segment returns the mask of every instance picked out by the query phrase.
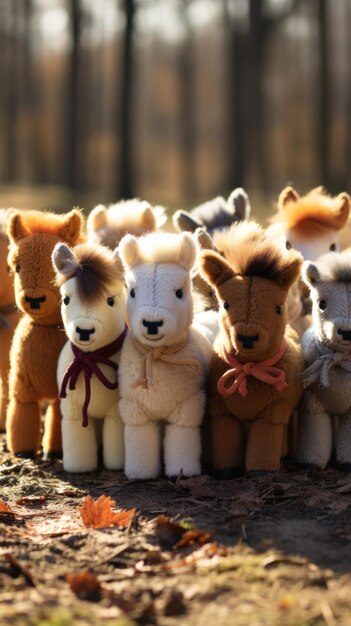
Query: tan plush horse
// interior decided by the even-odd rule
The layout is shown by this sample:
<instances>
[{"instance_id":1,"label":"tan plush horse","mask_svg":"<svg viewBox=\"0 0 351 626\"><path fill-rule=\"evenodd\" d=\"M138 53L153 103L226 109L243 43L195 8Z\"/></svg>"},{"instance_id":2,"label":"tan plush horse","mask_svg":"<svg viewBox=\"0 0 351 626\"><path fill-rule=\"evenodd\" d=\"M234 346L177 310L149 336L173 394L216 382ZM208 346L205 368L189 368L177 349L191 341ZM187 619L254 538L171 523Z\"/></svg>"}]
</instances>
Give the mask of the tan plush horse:
<instances>
[{"instance_id":1,"label":"tan plush horse","mask_svg":"<svg viewBox=\"0 0 351 626\"><path fill-rule=\"evenodd\" d=\"M20 313L16 305L13 284L13 278L9 272L9 268L7 264L8 240L6 232L6 210L0 211L0 258L2 261L0 265L0 343L1 347L0 356L0 379L1 383L0 390L0 430L4 431L6 427L6 413L8 401L8 395L9 355L13 334L20 317Z\"/></svg>"},{"instance_id":2,"label":"tan plush horse","mask_svg":"<svg viewBox=\"0 0 351 626\"><path fill-rule=\"evenodd\" d=\"M40 400L50 401L47 414L44 444L44 453L59 453L61 449L61 419L56 378L57 360L66 339L62 324L60 308L60 289L54 284L55 276L51 261L51 256L56 243L62 241L74 246L80 240L83 221L80 211L74 210L66 215L58 215L36 211L14 211L9 216L7 230L10 241L8 260L10 266L15 275L15 296L18 307L24 313L15 331L10 356L10 400L7 413L7 443L10 451L19 456L29 457L34 455L40 444Z\"/></svg>"},{"instance_id":3,"label":"tan plush horse","mask_svg":"<svg viewBox=\"0 0 351 626\"><path fill-rule=\"evenodd\" d=\"M230 477L237 468L245 467L249 470L275 471L279 469L281 458L286 451L287 424L293 411L300 399L302 388L296 377L303 367L301 352L291 333L286 332L286 301L289 289L299 274L302 260L297 252L282 253L279 248L267 240L262 229L257 224L249 223L231 228L227 250L222 237L222 247L225 259L213 251L202 252L200 256L203 276L215 289L220 307L220 333L215 343L210 375L211 382L209 410L212 423L213 463L221 478Z\"/></svg>"}]
</instances>

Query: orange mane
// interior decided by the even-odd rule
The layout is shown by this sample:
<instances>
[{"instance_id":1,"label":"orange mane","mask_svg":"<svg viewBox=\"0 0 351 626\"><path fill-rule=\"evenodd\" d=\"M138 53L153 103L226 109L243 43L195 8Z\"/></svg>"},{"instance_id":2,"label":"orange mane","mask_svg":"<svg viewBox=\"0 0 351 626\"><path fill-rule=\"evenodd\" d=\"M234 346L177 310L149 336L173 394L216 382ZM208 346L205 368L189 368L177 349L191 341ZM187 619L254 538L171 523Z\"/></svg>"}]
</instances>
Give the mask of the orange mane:
<instances>
[{"instance_id":1,"label":"orange mane","mask_svg":"<svg viewBox=\"0 0 351 626\"><path fill-rule=\"evenodd\" d=\"M336 197L332 197L326 193L322 187L317 187L304 196L300 197L296 194L296 197L287 197L285 189L280 195L278 203L279 210L277 215L273 221L284 223L287 229L294 231L298 237L306 239L311 239L319 237L331 230L340 230L346 223L348 219L350 207L350 200L347 194L343 193Z\"/></svg>"},{"instance_id":2,"label":"orange mane","mask_svg":"<svg viewBox=\"0 0 351 626\"><path fill-rule=\"evenodd\" d=\"M21 221L28 234L46 234L55 235L59 233L62 228L63 220L66 216L65 212L61 214L37 210L21 210Z\"/></svg>"}]
</instances>

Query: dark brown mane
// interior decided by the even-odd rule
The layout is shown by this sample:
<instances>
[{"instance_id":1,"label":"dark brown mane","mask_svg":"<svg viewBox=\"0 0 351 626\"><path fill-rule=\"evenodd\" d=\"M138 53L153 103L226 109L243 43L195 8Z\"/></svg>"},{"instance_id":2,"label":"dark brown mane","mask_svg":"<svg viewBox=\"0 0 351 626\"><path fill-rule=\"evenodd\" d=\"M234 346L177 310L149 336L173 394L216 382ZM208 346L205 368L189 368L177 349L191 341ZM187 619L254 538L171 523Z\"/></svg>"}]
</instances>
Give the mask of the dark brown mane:
<instances>
[{"instance_id":1,"label":"dark brown mane","mask_svg":"<svg viewBox=\"0 0 351 626\"><path fill-rule=\"evenodd\" d=\"M76 277L78 295L81 301L85 304L90 304L107 295L113 295L116 289L116 283L121 284L122 279L121 270L117 263L113 258L111 252L106 248L102 246L90 244L81 244L76 246L73 250L77 264L77 268L69 274L65 275L59 275L56 283L60 286L72 277Z\"/></svg>"},{"instance_id":2,"label":"dark brown mane","mask_svg":"<svg viewBox=\"0 0 351 626\"><path fill-rule=\"evenodd\" d=\"M254 222L245 222L233 225L230 229L225 230L215 236L214 240L216 246L221 252L235 273L244 276L252 276L265 278L273 281L277 281L285 270L292 257L295 253L288 254L282 252L278 246L266 238L265 232L260 225Z\"/></svg>"}]
</instances>

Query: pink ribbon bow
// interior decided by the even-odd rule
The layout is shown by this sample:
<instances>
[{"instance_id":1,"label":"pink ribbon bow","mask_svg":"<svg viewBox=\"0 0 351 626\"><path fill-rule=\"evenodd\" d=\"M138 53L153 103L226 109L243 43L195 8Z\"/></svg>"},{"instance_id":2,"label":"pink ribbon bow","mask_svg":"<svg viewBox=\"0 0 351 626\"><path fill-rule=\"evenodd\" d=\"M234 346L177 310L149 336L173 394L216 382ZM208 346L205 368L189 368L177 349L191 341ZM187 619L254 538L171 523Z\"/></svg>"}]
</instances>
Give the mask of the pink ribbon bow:
<instances>
[{"instance_id":1,"label":"pink ribbon bow","mask_svg":"<svg viewBox=\"0 0 351 626\"><path fill-rule=\"evenodd\" d=\"M227 397L238 391L242 397L248 396L247 383L247 377L252 376L265 383L275 387L278 391L282 391L288 386L285 379L285 372L281 369L273 366L281 359L285 352L287 347L285 339L283 339L282 345L279 351L269 359L258 363L250 362L243 364L239 362L236 358L224 350L224 355L226 362L233 367L228 370L222 375L218 381L217 386L218 391L222 396ZM226 382L233 377L233 382L227 387Z\"/></svg>"}]
</instances>

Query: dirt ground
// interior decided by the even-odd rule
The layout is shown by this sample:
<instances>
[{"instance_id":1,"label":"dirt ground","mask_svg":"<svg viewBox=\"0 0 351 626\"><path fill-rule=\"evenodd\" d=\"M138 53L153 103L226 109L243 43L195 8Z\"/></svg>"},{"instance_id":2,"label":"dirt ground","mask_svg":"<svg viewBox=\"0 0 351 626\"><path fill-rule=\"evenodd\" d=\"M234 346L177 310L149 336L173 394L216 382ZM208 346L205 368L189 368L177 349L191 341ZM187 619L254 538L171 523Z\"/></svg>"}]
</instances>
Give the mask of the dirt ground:
<instances>
[{"instance_id":1,"label":"dirt ground","mask_svg":"<svg viewBox=\"0 0 351 626\"><path fill-rule=\"evenodd\" d=\"M170 626L308 626L312 625L347 626L351 625L351 477L332 469L322 472L308 472L289 467L275 475L250 475L221 483L207 475L171 482L164 479L148 482L128 482L122 473L102 470L92 474L69 475L63 471L61 461L21 461L6 454L3 434L1 438L0 496L13 513L0 513L0 626L127 626L152 624ZM103 494L116 500L116 508L129 509L136 507L137 511L127 528L112 527L100 529L86 528L78 510L88 493L95 500ZM178 545L178 527L169 523L156 521L162 515L189 528L200 529L213 534L201 534L199 542ZM82 574L83 583L78 587L70 583L71 574Z\"/></svg>"}]
</instances>

